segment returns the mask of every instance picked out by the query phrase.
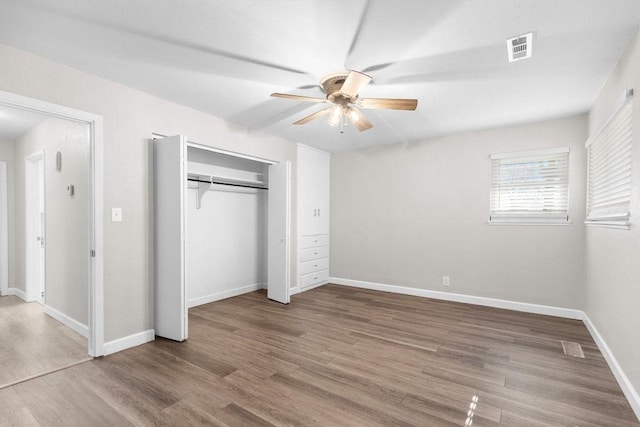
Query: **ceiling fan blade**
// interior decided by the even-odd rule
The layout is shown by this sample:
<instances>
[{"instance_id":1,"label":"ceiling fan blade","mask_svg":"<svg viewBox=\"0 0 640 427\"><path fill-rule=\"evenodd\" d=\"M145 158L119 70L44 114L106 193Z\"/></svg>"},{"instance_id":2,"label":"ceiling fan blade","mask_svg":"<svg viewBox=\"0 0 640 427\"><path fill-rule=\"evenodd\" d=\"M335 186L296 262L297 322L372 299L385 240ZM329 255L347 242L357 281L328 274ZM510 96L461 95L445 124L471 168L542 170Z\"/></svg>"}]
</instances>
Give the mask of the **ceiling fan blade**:
<instances>
[{"instance_id":1,"label":"ceiling fan blade","mask_svg":"<svg viewBox=\"0 0 640 427\"><path fill-rule=\"evenodd\" d=\"M366 118L360 110L354 107L350 107L346 112L346 116L351 123L353 125L360 131L364 131L369 129L373 127L373 126Z\"/></svg>"},{"instance_id":2,"label":"ceiling fan blade","mask_svg":"<svg viewBox=\"0 0 640 427\"><path fill-rule=\"evenodd\" d=\"M405 110L414 110L417 108L418 100L416 99L401 99L379 98L367 98L358 100L357 105L363 108L372 109L382 109Z\"/></svg>"},{"instance_id":3,"label":"ceiling fan blade","mask_svg":"<svg viewBox=\"0 0 640 427\"><path fill-rule=\"evenodd\" d=\"M274 97L279 98L290 99L300 101L309 102L322 103L327 102L325 98L312 97L299 95L279 93L272 93L271 96Z\"/></svg>"},{"instance_id":4,"label":"ceiling fan blade","mask_svg":"<svg viewBox=\"0 0 640 427\"><path fill-rule=\"evenodd\" d=\"M369 83L373 78L361 72L355 71L351 71L347 77L341 88L340 92L347 97L353 98L359 93L361 89Z\"/></svg>"},{"instance_id":5,"label":"ceiling fan blade","mask_svg":"<svg viewBox=\"0 0 640 427\"><path fill-rule=\"evenodd\" d=\"M322 110L318 111L299 120L293 123L295 125L302 125L322 116L328 114L333 107L329 107Z\"/></svg>"}]
</instances>

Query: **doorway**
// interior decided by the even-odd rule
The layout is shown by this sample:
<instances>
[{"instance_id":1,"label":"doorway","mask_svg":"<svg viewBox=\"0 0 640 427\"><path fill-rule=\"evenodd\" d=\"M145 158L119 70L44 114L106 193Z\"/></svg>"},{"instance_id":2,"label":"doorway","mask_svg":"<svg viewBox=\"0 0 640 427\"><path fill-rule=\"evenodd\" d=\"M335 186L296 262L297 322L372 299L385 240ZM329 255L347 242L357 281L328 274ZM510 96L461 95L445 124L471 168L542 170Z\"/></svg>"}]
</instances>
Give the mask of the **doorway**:
<instances>
[{"instance_id":1,"label":"doorway","mask_svg":"<svg viewBox=\"0 0 640 427\"><path fill-rule=\"evenodd\" d=\"M88 314L85 324L72 326L84 326L85 334L88 338L88 355L94 357L104 355L104 333L103 272L104 268L103 253L103 167L102 163L103 127L102 117L97 115L6 92L0 90L0 107L39 115L49 118L60 119L85 125L89 156L87 163L86 197L87 223L81 226L86 227L88 238L83 258L87 259L87 271L83 280L87 290L84 304ZM16 295L23 299L27 299L26 290L20 296L20 289L11 287L11 282L5 287L3 278L6 270L1 270L0 275L1 295ZM0 268L8 252L7 233L0 233ZM39 242L36 235L35 242L46 248L46 241ZM46 289L44 303L48 303ZM46 232L46 225L39 228ZM35 290L36 295L43 290ZM49 157L45 155L45 163ZM75 261L70 260L65 265ZM23 216L21 221L27 220Z\"/></svg>"},{"instance_id":2,"label":"doorway","mask_svg":"<svg viewBox=\"0 0 640 427\"><path fill-rule=\"evenodd\" d=\"M27 302L35 301L42 305L45 304L46 256L45 245L45 167L44 151L38 151L27 156L25 160L25 237L26 255L25 259L26 275L26 288Z\"/></svg>"}]
</instances>

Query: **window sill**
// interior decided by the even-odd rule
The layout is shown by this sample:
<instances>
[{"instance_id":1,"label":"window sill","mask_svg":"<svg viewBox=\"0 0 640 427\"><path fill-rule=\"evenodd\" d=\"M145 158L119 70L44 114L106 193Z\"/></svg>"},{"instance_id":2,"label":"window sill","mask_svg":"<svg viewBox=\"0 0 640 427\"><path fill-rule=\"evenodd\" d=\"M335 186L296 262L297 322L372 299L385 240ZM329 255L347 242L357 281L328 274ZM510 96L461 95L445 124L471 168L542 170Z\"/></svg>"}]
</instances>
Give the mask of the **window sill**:
<instances>
[{"instance_id":1,"label":"window sill","mask_svg":"<svg viewBox=\"0 0 640 427\"><path fill-rule=\"evenodd\" d=\"M593 221L585 221L585 225L589 227L608 228L612 229L629 230L631 227L631 223L628 221L597 221L591 220Z\"/></svg>"},{"instance_id":2,"label":"window sill","mask_svg":"<svg viewBox=\"0 0 640 427\"><path fill-rule=\"evenodd\" d=\"M544 219L519 219L515 218L509 219L503 218L505 219L492 219L487 222L488 225L497 226L562 226L566 226L574 224L571 220L563 219L548 218Z\"/></svg>"}]
</instances>

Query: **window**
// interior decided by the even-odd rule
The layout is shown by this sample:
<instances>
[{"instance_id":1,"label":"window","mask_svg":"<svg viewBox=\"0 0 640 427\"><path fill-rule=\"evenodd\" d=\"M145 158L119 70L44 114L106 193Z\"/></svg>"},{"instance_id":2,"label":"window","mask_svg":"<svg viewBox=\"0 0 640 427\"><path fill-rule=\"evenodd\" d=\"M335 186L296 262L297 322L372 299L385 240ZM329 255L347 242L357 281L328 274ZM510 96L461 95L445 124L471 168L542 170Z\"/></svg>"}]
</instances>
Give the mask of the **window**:
<instances>
[{"instance_id":1,"label":"window","mask_svg":"<svg viewBox=\"0 0 640 427\"><path fill-rule=\"evenodd\" d=\"M624 100L605 124L586 144L588 157L587 188L587 225L594 225L618 228L628 229L630 225L631 175L632 129L632 91L628 91Z\"/></svg>"},{"instance_id":2,"label":"window","mask_svg":"<svg viewBox=\"0 0 640 427\"><path fill-rule=\"evenodd\" d=\"M490 223L546 224L551 223L568 224L568 181L569 147L551 149L492 155L491 160L492 167L490 201Z\"/></svg>"}]
</instances>

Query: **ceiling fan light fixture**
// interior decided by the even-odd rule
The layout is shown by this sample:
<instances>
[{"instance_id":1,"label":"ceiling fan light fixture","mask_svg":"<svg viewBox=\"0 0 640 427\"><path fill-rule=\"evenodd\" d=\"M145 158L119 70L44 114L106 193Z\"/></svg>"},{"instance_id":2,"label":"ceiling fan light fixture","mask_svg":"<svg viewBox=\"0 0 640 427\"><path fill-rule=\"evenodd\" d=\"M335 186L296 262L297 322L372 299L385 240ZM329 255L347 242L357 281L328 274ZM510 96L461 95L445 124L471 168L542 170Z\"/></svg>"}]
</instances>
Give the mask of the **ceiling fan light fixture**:
<instances>
[{"instance_id":1,"label":"ceiling fan light fixture","mask_svg":"<svg viewBox=\"0 0 640 427\"><path fill-rule=\"evenodd\" d=\"M328 122L330 126L334 127L338 126L342 123L344 112L344 107L339 104L332 108L329 114Z\"/></svg>"},{"instance_id":2,"label":"ceiling fan light fixture","mask_svg":"<svg viewBox=\"0 0 640 427\"><path fill-rule=\"evenodd\" d=\"M353 123L357 122L360 118L360 116L357 111L352 108L347 108L346 112L345 113L348 117Z\"/></svg>"}]
</instances>

